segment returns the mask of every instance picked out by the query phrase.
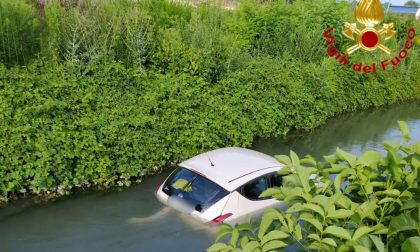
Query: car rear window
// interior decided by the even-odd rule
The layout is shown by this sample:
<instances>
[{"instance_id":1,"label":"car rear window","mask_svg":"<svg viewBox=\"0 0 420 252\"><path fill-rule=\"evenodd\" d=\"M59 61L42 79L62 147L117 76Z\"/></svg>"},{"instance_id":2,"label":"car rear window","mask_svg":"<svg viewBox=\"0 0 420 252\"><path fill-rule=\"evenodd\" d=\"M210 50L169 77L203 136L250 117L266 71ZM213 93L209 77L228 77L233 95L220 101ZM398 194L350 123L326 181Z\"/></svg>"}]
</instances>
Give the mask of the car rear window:
<instances>
[{"instance_id":1,"label":"car rear window","mask_svg":"<svg viewBox=\"0 0 420 252\"><path fill-rule=\"evenodd\" d=\"M195 206L196 210L201 211L205 210L217 202L228 194L229 192L223 188L212 181L196 173L184 168L179 168L172 173L165 183L162 190L169 196L175 196L181 198L187 202Z\"/></svg>"}]
</instances>

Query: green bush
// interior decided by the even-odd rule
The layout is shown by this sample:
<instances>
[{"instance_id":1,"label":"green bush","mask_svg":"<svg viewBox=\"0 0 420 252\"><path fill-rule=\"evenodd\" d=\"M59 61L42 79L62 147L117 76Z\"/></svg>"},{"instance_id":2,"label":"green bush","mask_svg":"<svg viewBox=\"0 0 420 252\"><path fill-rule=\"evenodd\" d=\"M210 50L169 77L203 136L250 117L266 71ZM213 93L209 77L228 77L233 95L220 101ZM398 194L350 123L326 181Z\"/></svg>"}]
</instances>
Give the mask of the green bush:
<instances>
[{"instance_id":1,"label":"green bush","mask_svg":"<svg viewBox=\"0 0 420 252\"><path fill-rule=\"evenodd\" d=\"M161 0L83 1L81 5L72 1L52 1L46 5L31 6L24 0L0 2L0 14L9 22L0 23L0 195L4 201L12 195L26 192L69 191L72 187L126 185L148 174L152 174L169 165L209 149L230 145L249 146L255 137L284 136L293 130L309 130L324 123L326 119L340 113L416 99L420 96L419 52L415 48L398 68L373 75L361 75L342 67L326 55L322 34L329 26L340 27L352 16L350 5L344 1L322 0L311 2L303 1L287 4L283 1L272 1L262 4L256 0L242 1L238 11L227 11L211 3L192 8L188 5ZM395 23L399 31L406 29L405 23ZM406 38L402 37L393 42L400 47ZM7 42L8 37L20 42L16 44Z\"/></svg>"},{"instance_id":2,"label":"green bush","mask_svg":"<svg viewBox=\"0 0 420 252\"><path fill-rule=\"evenodd\" d=\"M267 209L258 225L243 224L232 227L223 223L216 237L216 242L207 251L283 251L282 248L293 245L300 251L420 251L420 142L404 147L400 142L384 142L387 152L384 156L375 151L368 151L358 157L337 148L335 155L324 156L325 162L318 162L309 155L301 159L291 150L290 157L282 155L275 157L286 166L278 171L283 177L282 187L271 188L262 193L259 197L274 197L285 202L289 208L285 211ZM404 122L399 122L404 138L408 140L408 125ZM230 239L227 243L219 242L225 235L230 235Z\"/></svg>"}]
</instances>

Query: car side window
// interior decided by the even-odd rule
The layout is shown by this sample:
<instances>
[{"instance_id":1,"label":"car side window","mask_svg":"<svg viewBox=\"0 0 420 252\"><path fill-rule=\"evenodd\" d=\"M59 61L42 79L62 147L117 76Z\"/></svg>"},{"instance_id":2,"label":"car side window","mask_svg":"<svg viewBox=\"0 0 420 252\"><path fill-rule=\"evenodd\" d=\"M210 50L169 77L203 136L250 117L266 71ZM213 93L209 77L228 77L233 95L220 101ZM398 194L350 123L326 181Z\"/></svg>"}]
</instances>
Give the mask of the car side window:
<instances>
[{"instance_id":1,"label":"car side window","mask_svg":"<svg viewBox=\"0 0 420 252\"><path fill-rule=\"evenodd\" d=\"M268 188L268 183L266 176L262 176L249 182L242 187L241 194L247 198L251 200L260 200L259 195Z\"/></svg>"},{"instance_id":2,"label":"car side window","mask_svg":"<svg viewBox=\"0 0 420 252\"><path fill-rule=\"evenodd\" d=\"M282 185L282 177L276 172L277 173L273 173L269 175L269 179L270 183L269 187L281 187Z\"/></svg>"}]
</instances>

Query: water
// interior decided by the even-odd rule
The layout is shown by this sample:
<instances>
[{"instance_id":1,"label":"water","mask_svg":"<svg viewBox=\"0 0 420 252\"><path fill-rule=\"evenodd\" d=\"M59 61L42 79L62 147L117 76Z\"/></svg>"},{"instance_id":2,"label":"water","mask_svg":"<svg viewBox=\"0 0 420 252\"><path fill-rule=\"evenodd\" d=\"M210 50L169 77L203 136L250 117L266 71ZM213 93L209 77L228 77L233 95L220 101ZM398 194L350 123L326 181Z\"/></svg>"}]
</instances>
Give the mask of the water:
<instances>
[{"instance_id":1,"label":"water","mask_svg":"<svg viewBox=\"0 0 420 252\"><path fill-rule=\"evenodd\" d=\"M121 191L103 192L87 192L73 195L51 203L32 206L27 206L19 204L0 209L0 251L186 251L203 251L212 243L216 229L205 227L186 216L164 208L154 196L153 192L157 184L167 176L169 172L165 173L149 178L141 184ZM306 135L291 139L286 142L274 139L264 140L260 139L256 141L252 148L268 154L287 154L291 148L300 156L310 154L317 158L335 151L336 146L353 153L359 154L368 149L383 151L381 143L385 140L401 140L396 120L404 120L408 122L411 129L412 141L420 141L420 103L413 103L344 115L330 120L323 126Z\"/></svg>"}]
</instances>

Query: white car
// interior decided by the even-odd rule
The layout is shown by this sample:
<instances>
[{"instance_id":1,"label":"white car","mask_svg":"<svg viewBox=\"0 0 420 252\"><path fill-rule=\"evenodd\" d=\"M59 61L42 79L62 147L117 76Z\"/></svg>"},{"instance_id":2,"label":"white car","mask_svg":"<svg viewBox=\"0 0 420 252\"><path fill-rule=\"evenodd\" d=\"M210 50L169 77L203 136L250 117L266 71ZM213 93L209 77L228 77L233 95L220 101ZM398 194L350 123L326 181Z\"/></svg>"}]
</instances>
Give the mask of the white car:
<instances>
[{"instance_id":1,"label":"white car","mask_svg":"<svg viewBox=\"0 0 420 252\"><path fill-rule=\"evenodd\" d=\"M156 189L157 198L163 203L171 207L188 214L194 218L206 223L227 223L231 225L244 222L249 216L254 217L260 216L266 208L281 207L285 204L273 198L259 198L260 194L268 188L281 186L281 176L276 172L284 166L274 158L268 155L255 151L243 148L229 147L214 150L198 155L179 164L179 168L170 174Z\"/></svg>"}]
</instances>

